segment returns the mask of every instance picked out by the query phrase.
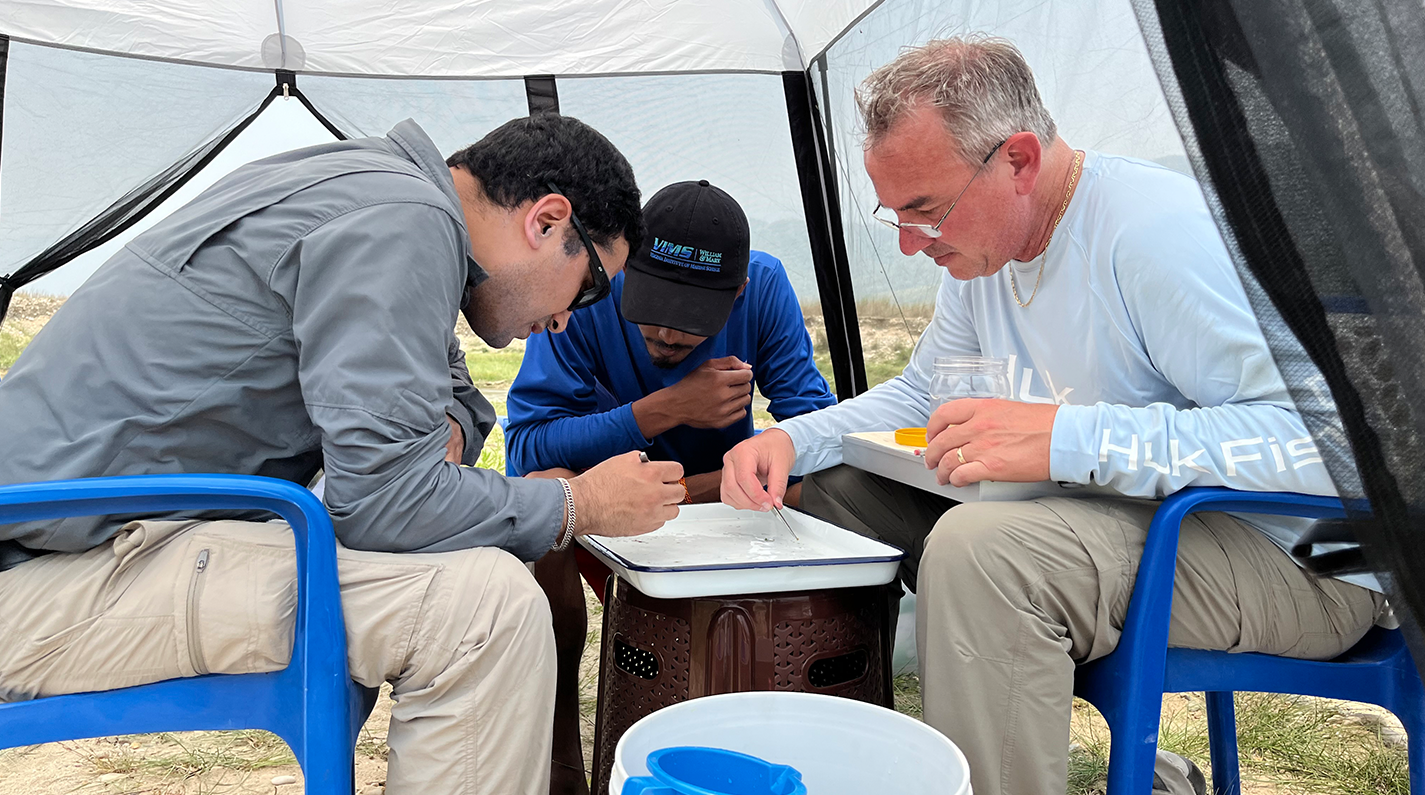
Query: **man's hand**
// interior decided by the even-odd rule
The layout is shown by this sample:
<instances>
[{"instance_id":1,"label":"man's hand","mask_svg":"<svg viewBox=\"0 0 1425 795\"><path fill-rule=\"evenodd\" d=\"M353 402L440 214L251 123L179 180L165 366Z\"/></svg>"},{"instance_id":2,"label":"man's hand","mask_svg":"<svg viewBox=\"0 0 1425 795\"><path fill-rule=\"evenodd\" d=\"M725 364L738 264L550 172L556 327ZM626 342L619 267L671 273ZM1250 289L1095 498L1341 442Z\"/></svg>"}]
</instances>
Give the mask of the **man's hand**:
<instances>
[{"instance_id":1,"label":"man's hand","mask_svg":"<svg viewBox=\"0 0 1425 795\"><path fill-rule=\"evenodd\" d=\"M960 487L986 480L1013 482L1031 482L1049 480L1051 434L1058 407L1054 405L1025 403L999 399L960 399L944 404L931 415L927 427L928 445L924 453L927 467L937 469L937 482ZM963 456L965 463L961 463L957 451Z\"/></svg>"},{"instance_id":2,"label":"man's hand","mask_svg":"<svg viewBox=\"0 0 1425 795\"><path fill-rule=\"evenodd\" d=\"M786 432L775 428L771 428L738 444L725 454L723 461L721 492L722 502L736 508L764 511L783 506L789 472L796 456L794 445Z\"/></svg>"},{"instance_id":3,"label":"man's hand","mask_svg":"<svg viewBox=\"0 0 1425 795\"><path fill-rule=\"evenodd\" d=\"M641 432L650 439L678 425L707 429L725 428L744 417L751 402L751 385L754 375L750 366L733 355L707 361L677 382L633 403L633 411Z\"/></svg>"},{"instance_id":4,"label":"man's hand","mask_svg":"<svg viewBox=\"0 0 1425 795\"><path fill-rule=\"evenodd\" d=\"M462 428L454 418L447 414L446 418L450 428L450 437L447 443L445 461L460 464L463 460L465 441Z\"/></svg>"},{"instance_id":5,"label":"man's hand","mask_svg":"<svg viewBox=\"0 0 1425 795\"><path fill-rule=\"evenodd\" d=\"M684 491L678 480L683 476L683 466L676 462L641 462L639 453L635 451L611 458L569 480L577 513L575 533L621 537L639 535L655 530L678 515L678 505L683 499Z\"/></svg>"}]
</instances>

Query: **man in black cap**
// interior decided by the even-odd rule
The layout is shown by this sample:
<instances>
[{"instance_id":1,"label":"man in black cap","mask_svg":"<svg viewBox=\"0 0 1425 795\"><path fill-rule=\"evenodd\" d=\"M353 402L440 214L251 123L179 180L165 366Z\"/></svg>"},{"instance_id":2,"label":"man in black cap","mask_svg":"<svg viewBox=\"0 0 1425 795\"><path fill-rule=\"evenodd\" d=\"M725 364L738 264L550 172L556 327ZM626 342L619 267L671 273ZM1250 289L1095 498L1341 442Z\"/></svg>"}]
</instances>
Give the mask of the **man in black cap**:
<instances>
[{"instance_id":1,"label":"man in black cap","mask_svg":"<svg viewBox=\"0 0 1425 795\"><path fill-rule=\"evenodd\" d=\"M814 364L812 346L797 299L778 259L750 249L748 225L743 209L727 193L705 181L670 184L653 196L643 208L649 232L623 272L612 280L613 299L574 312L564 334L531 337L522 366L508 396L507 462L510 475L566 476L632 450L645 450L651 459L681 462L684 468L685 503L718 501L723 453L754 434L750 408L752 383L770 401L769 412L779 421L831 405L836 401ZM547 554L536 566L536 577L549 595L554 618L559 670L555 720L554 789L564 780L568 792L581 792L577 672L586 632L586 616L573 551Z\"/></svg>"}]
</instances>

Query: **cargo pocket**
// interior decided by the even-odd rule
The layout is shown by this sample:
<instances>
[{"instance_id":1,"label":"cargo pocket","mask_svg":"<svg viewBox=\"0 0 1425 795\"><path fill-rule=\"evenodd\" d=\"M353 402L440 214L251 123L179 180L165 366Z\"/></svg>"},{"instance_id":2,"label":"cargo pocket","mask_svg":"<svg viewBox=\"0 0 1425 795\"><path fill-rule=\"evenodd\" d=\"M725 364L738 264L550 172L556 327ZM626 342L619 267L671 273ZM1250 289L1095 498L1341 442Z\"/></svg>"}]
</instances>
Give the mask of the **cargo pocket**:
<instances>
[{"instance_id":1,"label":"cargo pocket","mask_svg":"<svg viewBox=\"0 0 1425 795\"><path fill-rule=\"evenodd\" d=\"M0 578L0 606L5 610L5 642L0 649L0 701L140 685L191 674L179 637L184 606L175 589L184 578L185 533L197 523L140 521L125 525L111 542L82 553L59 553L43 556L5 572Z\"/></svg>"},{"instance_id":2,"label":"cargo pocket","mask_svg":"<svg viewBox=\"0 0 1425 795\"><path fill-rule=\"evenodd\" d=\"M231 674L275 671L286 667L292 651L297 596L295 556L290 528L275 523L267 525L246 524L243 534L256 536L252 540L225 534L195 533L189 545L184 636L190 664L195 674L220 673Z\"/></svg>"}]
</instances>

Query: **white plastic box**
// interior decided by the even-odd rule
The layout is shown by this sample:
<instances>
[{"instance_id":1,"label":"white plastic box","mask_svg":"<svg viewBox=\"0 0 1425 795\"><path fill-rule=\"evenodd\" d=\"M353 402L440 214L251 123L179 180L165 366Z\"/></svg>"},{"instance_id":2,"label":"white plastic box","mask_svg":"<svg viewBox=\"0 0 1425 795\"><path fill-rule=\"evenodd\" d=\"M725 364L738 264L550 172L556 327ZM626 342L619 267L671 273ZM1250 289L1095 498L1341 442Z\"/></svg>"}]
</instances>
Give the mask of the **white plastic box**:
<instances>
[{"instance_id":1,"label":"white plastic box","mask_svg":"<svg viewBox=\"0 0 1425 795\"><path fill-rule=\"evenodd\" d=\"M1047 496L1084 496L1097 493L1112 492L1104 487L1082 486L1075 484L1062 484L1050 481L1026 483L984 481L964 488L937 484L935 471L926 468L925 458L914 454L915 448L899 445L894 438L894 432L862 432L843 435L843 463L959 502L1027 500Z\"/></svg>"},{"instance_id":2,"label":"white plastic box","mask_svg":"<svg viewBox=\"0 0 1425 795\"><path fill-rule=\"evenodd\" d=\"M800 540L796 540L773 512L742 511L723 504L682 505L679 516L652 533L631 537L579 536L580 543L638 591L656 598L688 598L881 585L892 581L904 553L899 549L870 538L863 537L796 510L784 509L783 514Z\"/></svg>"}]
</instances>

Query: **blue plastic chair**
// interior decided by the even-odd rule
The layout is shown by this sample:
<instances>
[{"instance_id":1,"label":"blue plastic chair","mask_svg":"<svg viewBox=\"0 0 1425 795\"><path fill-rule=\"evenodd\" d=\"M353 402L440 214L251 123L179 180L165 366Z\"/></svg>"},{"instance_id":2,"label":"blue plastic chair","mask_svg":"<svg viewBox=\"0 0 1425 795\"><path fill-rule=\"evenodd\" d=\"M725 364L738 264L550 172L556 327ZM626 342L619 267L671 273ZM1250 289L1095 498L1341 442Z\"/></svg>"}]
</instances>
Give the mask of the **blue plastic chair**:
<instances>
[{"instance_id":1,"label":"blue plastic chair","mask_svg":"<svg viewBox=\"0 0 1425 795\"><path fill-rule=\"evenodd\" d=\"M1233 691L1296 694L1371 703L1384 707L1400 718L1407 732L1410 787L1414 795L1425 795L1425 690L1399 630L1372 629L1351 651L1331 661L1310 661L1259 654L1167 648L1167 640L1180 524L1188 514L1201 511L1229 511L1332 519L1345 515L1337 498L1284 493L1241 492L1222 488L1190 488L1164 499L1151 524L1119 646L1111 654L1077 669L1074 692L1101 710L1111 730L1108 795L1146 795L1151 791L1163 692L1206 692L1213 790L1216 795L1238 795L1240 788Z\"/></svg>"},{"instance_id":2,"label":"blue plastic chair","mask_svg":"<svg viewBox=\"0 0 1425 795\"><path fill-rule=\"evenodd\" d=\"M201 676L96 693L64 695L0 705L0 748L121 734L203 730L266 729L278 735L290 746L301 766L309 795L351 795L354 789L354 742L369 707L369 692L350 681L337 577L335 537L326 508L308 491L285 481L256 477L221 475L158 475L49 482L0 487L0 524L78 516L220 509L267 510L282 517L295 532L299 598L291 663L282 671L258 674Z\"/></svg>"}]
</instances>

